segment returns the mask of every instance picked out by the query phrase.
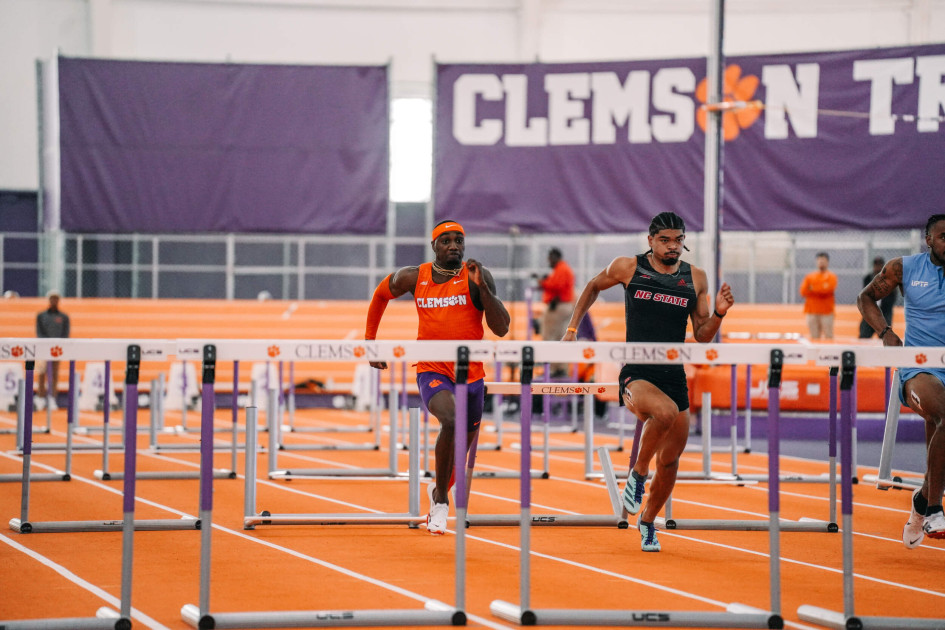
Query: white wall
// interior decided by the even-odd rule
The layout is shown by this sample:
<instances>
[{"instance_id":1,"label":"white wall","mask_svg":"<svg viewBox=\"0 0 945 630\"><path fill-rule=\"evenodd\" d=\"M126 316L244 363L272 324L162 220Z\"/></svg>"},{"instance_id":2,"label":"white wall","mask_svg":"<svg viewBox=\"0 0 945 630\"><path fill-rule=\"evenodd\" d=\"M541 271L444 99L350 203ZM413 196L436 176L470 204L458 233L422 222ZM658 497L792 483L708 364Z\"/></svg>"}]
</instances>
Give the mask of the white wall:
<instances>
[{"instance_id":1,"label":"white wall","mask_svg":"<svg viewBox=\"0 0 945 630\"><path fill-rule=\"evenodd\" d=\"M433 58L443 61L555 61L658 58L703 56L707 51L711 0L0 0L0 189L36 189L38 182L36 118L35 58L51 56L56 49L69 56L95 56L131 59L333 64L392 64L392 96L430 96ZM829 50L941 42L945 41L945 0L727 0L725 52L732 54Z\"/></svg>"}]
</instances>

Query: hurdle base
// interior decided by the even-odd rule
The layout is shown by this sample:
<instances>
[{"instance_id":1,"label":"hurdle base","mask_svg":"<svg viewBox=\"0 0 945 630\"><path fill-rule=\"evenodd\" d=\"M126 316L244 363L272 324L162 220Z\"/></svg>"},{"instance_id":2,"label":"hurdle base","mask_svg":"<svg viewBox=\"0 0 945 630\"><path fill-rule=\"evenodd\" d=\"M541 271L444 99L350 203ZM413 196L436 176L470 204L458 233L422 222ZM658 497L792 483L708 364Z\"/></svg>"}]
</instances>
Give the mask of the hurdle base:
<instances>
[{"instance_id":1,"label":"hurdle base","mask_svg":"<svg viewBox=\"0 0 945 630\"><path fill-rule=\"evenodd\" d=\"M576 515L572 514L558 515L540 515L532 514L530 520L531 526L582 526L615 527L619 529L628 529L629 525L628 520L610 515ZM505 514L483 515L473 514L466 517L466 527L481 526L519 526L521 522L521 516L517 514Z\"/></svg>"},{"instance_id":2,"label":"hurdle base","mask_svg":"<svg viewBox=\"0 0 945 630\"><path fill-rule=\"evenodd\" d=\"M626 627L661 626L712 628L758 628L781 629L785 626L780 615L767 612L750 612L746 609L740 609L735 605L725 612L662 611L648 610L574 609L539 609L523 611L519 606L495 599L490 605L490 609L493 614L505 620L522 625L581 625Z\"/></svg>"},{"instance_id":3,"label":"hurdle base","mask_svg":"<svg viewBox=\"0 0 945 630\"><path fill-rule=\"evenodd\" d=\"M282 431L288 433L369 433L373 432L373 427L369 425L364 425L348 427L337 427L327 426L322 428L316 427L294 427L284 424L280 427Z\"/></svg>"},{"instance_id":4,"label":"hurdle base","mask_svg":"<svg viewBox=\"0 0 945 630\"><path fill-rule=\"evenodd\" d=\"M474 478L487 478L491 479L508 478L520 478L520 472L514 471L486 471L474 470L473 475ZM548 479L550 475L548 472L535 469L530 469L530 478L535 479Z\"/></svg>"},{"instance_id":5,"label":"hurdle base","mask_svg":"<svg viewBox=\"0 0 945 630\"><path fill-rule=\"evenodd\" d=\"M731 531L770 531L770 520L735 520L713 519L666 519L657 516L656 523L667 530L708 530ZM836 533L840 530L836 523L811 519L799 521L782 520L778 522L780 531L803 532L819 532Z\"/></svg>"},{"instance_id":6,"label":"hurdle base","mask_svg":"<svg viewBox=\"0 0 945 630\"><path fill-rule=\"evenodd\" d=\"M200 471L194 471L138 471L135 476L135 479L143 480L152 479L200 479ZM101 480L124 480L124 472L105 472L101 470L95 470L93 474L97 478ZM236 474L232 471L224 469L213 469L213 479L231 479L236 477Z\"/></svg>"},{"instance_id":7,"label":"hurdle base","mask_svg":"<svg viewBox=\"0 0 945 630\"><path fill-rule=\"evenodd\" d=\"M535 625L535 613L527 609L523 611L519 605L514 604L500 600L493 600L490 605L490 611L496 616L507 621L525 626L530 626Z\"/></svg>"},{"instance_id":8,"label":"hurdle base","mask_svg":"<svg viewBox=\"0 0 945 630\"><path fill-rule=\"evenodd\" d=\"M914 489L923 485L923 479L919 478L905 478L898 476L894 476L890 478L879 478L878 475L868 474L863 476L863 481L867 483L875 483L877 489L886 490L893 488L898 489Z\"/></svg>"},{"instance_id":9,"label":"hurdle base","mask_svg":"<svg viewBox=\"0 0 945 630\"><path fill-rule=\"evenodd\" d=\"M860 629L865 630L941 630L945 625L941 619L925 618L907 618L868 616L856 616L846 617L844 613L830 610L810 605L800 605L796 611L800 619L828 627L844 630Z\"/></svg>"},{"instance_id":10,"label":"hurdle base","mask_svg":"<svg viewBox=\"0 0 945 630\"><path fill-rule=\"evenodd\" d=\"M372 443L331 444L299 444L287 445L283 444L279 445L278 450L283 451L380 451L379 445Z\"/></svg>"},{"instance_id":11,"label":"hurdle base","mask_svg":"<svg viewBox=\"0 0 945 630\"><path fill-rule=\"evenodd\" d=\"M19 533L101 532L118 531L123 531L123 520L103 521L73 521L23 522L18 518L10 519L9 526L12 531ZM134 520L134 531L140 531L200 530L200 520L191 518L185 519L162 519Z\"/></svg>"},{"instance_id":12,"label":"hurdle base","mask_svg":"<svg viewBox=\"0 0 945 630\"><path fill-rule=\"evenodd\" d=\"M407 479L407 473L401 473L389 468L294 468L290 470L286 469L272 471L269 475L269 479L317 479L321 477L391 477L397 479Z\"/></svg>"},{"instance_id":13,"label":"hurdle base","mask_svg":"<svg viewBox=\"0 0 945 630\"><path fill-rule=\"evenodd\" d=\"M0 620L0 629L9 630L131 630L132 626L131 620L120 616L118 612L106 607L101 607L96 613L96 617L78 618L59 618L12 620L8 621Z\"/></svg>"},{"instance_id":14,"label":"hurdle base","mask_svg":"<svg viewBox=\"0 0 945 630\"><path fill-rule=\"evenodd\" d=\"M371 514L342 513L330 514L273 514L264 513L252 516L243 516L244 529L252 529L258 525L406 525L413 527L426 522L426 515L396 514L385 514L381 515ZM448 518L455 521L455 517Z\"/></svg>"},{"instance_id":15,"label":"hurdle base","mask_svg":"<svg viewBox=\"0 0 945 630\"><path fill-rule=\"evenodd\" d=\"M71 475L63 471L57 471L53 473L30 474L29 479L30 482L65 481L71 481ZM0 475L0 483L5 482L21 482L23 479L23 474L6 474Z\"/></svg>"},{"instance_id":16,"label":"hurdle base","mask_svg":"<svg viewBox=\"0 0 945 630\"><path fill-rule=\"evenodd\" d=\"M181 609L181 619L193 627L200 629L316 627L427 626L457 626L466 625L466 614L462 611L435 603L422 610L401 609L387 610L339 610L309 611L269 611L207 614L202 616L198 607L192 604L184 605Z\"/></svg>"}]
</instances>

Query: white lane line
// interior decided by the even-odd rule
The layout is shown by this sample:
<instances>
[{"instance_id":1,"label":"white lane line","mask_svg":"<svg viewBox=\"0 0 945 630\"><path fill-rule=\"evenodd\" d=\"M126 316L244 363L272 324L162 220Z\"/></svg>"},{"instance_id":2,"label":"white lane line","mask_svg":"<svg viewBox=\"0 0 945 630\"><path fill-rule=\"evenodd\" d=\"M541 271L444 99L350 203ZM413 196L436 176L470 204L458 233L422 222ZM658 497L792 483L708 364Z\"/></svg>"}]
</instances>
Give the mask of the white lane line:
<instances>
[{"instance_id":1,"label":"white lane line","mask_svg":"<svg viewBox=\"0 0 945 630\"><path fill-rule=\"evenodd\" d=\"M95 585L90 583L54 561L14 541L4 534L0 533L0 541L28 556L57 573L76 585L88 591L110 605L117 611L121 611L121 600ZM131 611L132 618L143 623L156 630L170 630L170 629L132 606ZM40 617L44 619L49 617Z\"/></svg>"},{"instance_id":2,"label":"white lane line","mask_svg":"<svg viewBox=\"0 0 945 630\"><path fill-rule=\"evenodd\" d=\"M367 583L393 592L422 603L437 600L334 564L270 542L214 523L213 527L217 530L233 535L237 537L278 551L354 578ZM503 625L465 611L468 618L484 626L498 630L511 630L511 626ZM135 499L144 504L163 509L182 518L196 518L191 515L171 507L138 497ZM80 476L73 476L74 479L105 490L117 495L123 494L120 490ZM105 598L117 608L120 607L120 601L106 593L93 591ZM23 547L26 552L42 562L42 557ZM75 576L76 580L88 585L89 590L99 589ZM171 630L154 621L156 630ZM3 535L4 543L8 540ZM10 541L10 544L19 545Z\"/></svg>"}]
</instances>

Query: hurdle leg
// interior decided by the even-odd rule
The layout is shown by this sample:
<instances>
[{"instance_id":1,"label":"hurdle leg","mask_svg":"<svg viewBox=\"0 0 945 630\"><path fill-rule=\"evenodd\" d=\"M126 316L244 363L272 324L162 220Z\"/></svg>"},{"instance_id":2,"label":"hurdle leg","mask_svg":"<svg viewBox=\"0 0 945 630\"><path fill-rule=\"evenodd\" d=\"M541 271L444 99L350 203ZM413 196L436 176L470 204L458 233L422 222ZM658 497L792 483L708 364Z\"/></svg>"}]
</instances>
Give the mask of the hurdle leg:
<instances>
[{"instance_id":1,"label":"hurdle leg","mask_svg":"<svg viewBox=\"0 0 945 630\"><path fill-rule=\"evenodd\" d=\"M128 348L128 357L126 365L125 404L125 420L123 424L125 441L124 454L124 473L122 539L123 544L120 617L131 621L131 606L133 567L133 548L135 524L134 518L136 491L137 417L137 390L141 352L140 346L131 344ZM108 385L108 362L106 362L106 397L104 408L110 408Z\"/></svg>"},{"instance_id":2,"label":"hurdle leg","mask_svg":"<svg viewBox=\"0 0 945 630\"><path fill-rule=\"evenodd\" d=\"M257 407L251 405L246 407L245 416L245 459L244 482L244 518L256 516L257 454L256 442L257 438ZM254 529L252 525L244 525L244 529Z\"/></svg>"},{"instance_id":3,"label":"hurdle leg","mask_svg":"<svg viewBox=\"0 0 945 630\"><path fill-rule=\"evenodd\" d=\"M752 415L751 392L751 377L752 365L746 364L746 376L745 395L746 399L744 432L745 442L745 446L744 451L746 454L751 452L751 423Z\"/></svg>"}]
</instances>

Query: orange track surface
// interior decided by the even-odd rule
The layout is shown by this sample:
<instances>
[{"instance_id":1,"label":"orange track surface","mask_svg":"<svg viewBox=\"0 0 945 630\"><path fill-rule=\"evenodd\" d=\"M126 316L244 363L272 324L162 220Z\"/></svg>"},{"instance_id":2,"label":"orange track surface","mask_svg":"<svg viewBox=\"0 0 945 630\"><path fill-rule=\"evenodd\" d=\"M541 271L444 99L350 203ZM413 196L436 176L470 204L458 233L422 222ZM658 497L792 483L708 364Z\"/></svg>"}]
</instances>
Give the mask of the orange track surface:
<instances>
[{"instance_id":1,"label":"orange track surface","mask_svg":"<svg viewBox=\"0 0 945 630\"><path fill-rule=\"evenodd\" d=\"M438 536L404 526L261 526L247 532L242 528L243 480L225 479L214 481L211 612L302 610L420 609L428 598L454 603L454 533ZM662 531L662 553L641 553L637 530L596 527L536 527L532 529L531 608L722 611L729 601L770 609L768 532ZM0 531L0 620L93 616L100 606L119 606L121 532L19 534L5 528ZM927 541L913 552L904 549L899 536L907 515L909 493L854 485L854 555L856 612L861 615L910 616L945 619L945 542ZM133 595L134 627L185 629L179 608L198 602L199 530L135 533ZM258 509L275 513L406 512L406 481L313 480L269 481L265 476L267 453L259 454ZM789 532L781 534L781 610L791 628L817 627L797 619L797 606L805 604L843 610L841 535ZM494 599L519 602L519 530L515 527L475 527L467 530L467 610L471 627L514 628L491 614L488 606ZM33 521L122 519L122 481L97 481L92 472L102 467L101 452L76 451L71 482L33 482L29 517ZM533 514L607 514L611 508L603 483L584 480L583 453L552 450L549 479L532 480ZM740 486L679 483L674 496L673 518L767 519L767 484ZM175 518L198 515L197 480L138 480L136 518ZM380 451L279 451L279 465L311 467L386 466L386 435ZM519 481L515 479L474 479L469 513L518 513ZM828 486L809 484L782 484L781 517L827 519ZM146 412L141 412L138 470L196 470L196 453L147 451ZM508 426L502 451L479 450L478 470L518 470L520 454L512 445L520 437ZM298 410L297 426L364 424L366 415L342 410ZM373 441L368 433L291 433L287 443L323 444ZM0 518L20 516L20 483L0 483ZM22 469L10 434L0 434L0 474L15 474ZM37 450L33 455L35 473L64 468L64 454ZM783 457L782 473L823 473L826 464ZM754 453L738 456L740 473L767 472L766 456ZM36 434L37 443L64 441L65 411L56 411L52 435ZM681 466L684 471L701 471L701 455L686 453ZM581 434L552 434L552 444L581 444ZM712 467L719 473L731 471L730 455L717 454ZM109 470L122 471L122 453L110 453ZM170 436L161 441L198 443L198 436ZM625 472L627 454L614 452L615 468ZM0 412L0 430L13 427L13 415ZM229 426L230 410L217 410L218 426ZM214 465L229 468L229 452L218 452ZM82 413L83 425L99 422L100 414ZM541 450L535 449L532 465L542 467ZM406 470L407 452L399 452L400 470ZM614 443L615 437L598 436L599 444ZM76 437L77 444L99 438Z\"/></svg>"}]
</instances>

